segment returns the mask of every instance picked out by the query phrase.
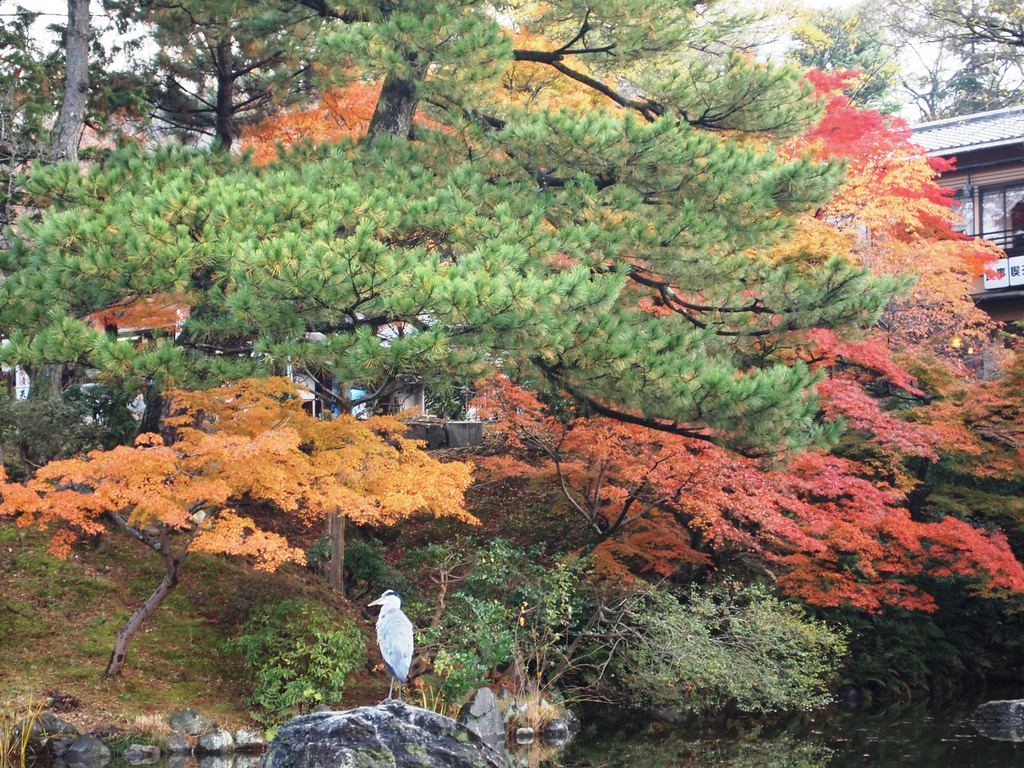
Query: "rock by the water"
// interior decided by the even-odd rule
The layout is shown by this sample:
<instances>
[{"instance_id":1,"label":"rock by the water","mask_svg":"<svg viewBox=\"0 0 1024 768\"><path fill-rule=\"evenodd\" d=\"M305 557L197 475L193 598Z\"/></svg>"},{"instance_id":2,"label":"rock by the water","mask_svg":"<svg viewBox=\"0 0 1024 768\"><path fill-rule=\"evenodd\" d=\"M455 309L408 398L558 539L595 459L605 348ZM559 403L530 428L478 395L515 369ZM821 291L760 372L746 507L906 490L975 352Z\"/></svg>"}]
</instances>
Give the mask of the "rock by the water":
<instances>
[{"instance_id":1,"label":"rock by the water","mask_svg":"<svg viewBox=\"0 0 1024 768\"><path fill-rule=\"evenodd\" d=\"M199 755L220 755L233 753L235 748L234 740L232 735L229 731L222 729L212 729L202 733L193 750L194 754Z\"/></svg>"},{"instance_id":2,"label":"rock by the water","mask_svg":"<svg viewBox=\"0 0 1024 768\"><path fill-rule=\"evenodd\" d=\"M158 762L161 756L161 750L156 745L130 744L120 756L126 762L132 765L145 765Z\"/></svg>"},{"instance_id":3,"label":"rock by the water","mask_svg":"<svg viewBox=\"0 0 1024 768\"><path fill-rule=\"evenodd\" d=\"M173 732L164 739L165 746L169 754L176 755L191 755L192 751L192 745L186 738L179 733Z\"/></svg>"},{"instance_id":4,"label":"rock by the water","mask_svg":"<svg viewBox=\"0 0 1024 768\"><path fill-rule=\"evenodd\" d=\"M1024 742L1024 698L1014 700L1000 700L987 702L976 708L972 718L973 724L982 735L995 740L1019 742Z\"/></svg>"},{"instance_id":5,"label":"rock by the water","mask_svg":"<svg viewBox=\"0 0 1024 768\"><path fill-rule=\"evenodd\" d=\"M555 719L548 722L544 728L544 740L548 745L558 747L564 747L568 742L570 738L570 732L568 724L564 719Z\"/></svg>"},{"instance_id":6,"label":"rock by the water","mask_svg":"<svg viewBox=\"0 0 1024 768\"><path fill-rule=\"evenodd\" d=\"M78 732L75 727L48 711L44 711L31 720L30 731L30 738L36 739L54 736L77 736ZM22 728L30 721L26 719L21 721L16 728L16 732L20 733Z\"/></svg>"},{"instance_id":7,"label":"rock by the water","mask_svg":"<svg viewBox=\"0 0 1024 768\"><path fill-rule=\"evenodd\" d=\"M266 744L264 737L259 733L255 731L247 729L239 729L233 733L234 747L236 752L260 752L265 748Z\"/></svg>"},{"instance_id":8,"label":"rock by the water","mask_svg":"<svg viewBox=\"0 0 1024 768\"><path fill-rule=\"evenodd\" d=\"M505 728L496 698L490 688L482 687L477 689L469 701L460 709L458 720L479 736L485 742L501 752L505 739Z\"/></svg>"},{"instance_id":9,"label":"rock by the water","mask_svg":"<svg viewBox=\"0 0 1024 768\"><path fill-rule=\"evenodd\" d=\"M296 717L281 727L260 760L261 768L375 768L383 766L398 768L505 768L504 759L463 724L433 712L408 705L399 701L389 700L376 707L363 707L348 711L313 713Z\"/></svg>"},{"instance_id":10,"label":"rock by the water","mask_svg":"<svg viewBox=\"0 0 1024 768\"><path fill-rule=\"evenodd\" d=\"M59 737L48 739L47 742L48 746L53 755L58 758L62 758L67 752L74 740L72 737Z\"/></svg>"},{"instance_id":11,"label":"rock by the water","mask_svg":"<svg viewBox=\"0 0 1024 768\"><path fill-rule=\"evenodd\" d=\"M109 762L111 755L110 748L94 735L88 734L76 737L63 756L64 760L71 764L90 766L102 766Z\"/></svg>"},{"instance_id":12,"label":"rock by the water","mask_svg":"<svg viewBox=\"0 0 1024 768\"><path fill-rule=\"evenodd\" d=\"M258 768L260 757L258 754L248 753L242 753L236 752L232 768ZM205 768L201 763L200 768Z\"/></svg>"},{"instance_id":13,"label":"rock by the water","mask_svg":"<svg viewBox=\"0 0 1024 768\"><path fill-rule=\"evenodd\" d=\"M170 717L168 723L172 730L192 736L195 736L214 727L215 723L211 718L191 708L186 708L175 713Z\"/></svg>"},{"instance_id":14,"label":"rock by the water","mask_svg":"<svg viewBox=\"0 0 1024 768\"><path fill-rule=\"evenodd\" d=\"M535 732L533 728L529 727L518 727L515 731L515 740L518 745L527 745L532 743L535 739Z\"/></svg>"}]
</instances>

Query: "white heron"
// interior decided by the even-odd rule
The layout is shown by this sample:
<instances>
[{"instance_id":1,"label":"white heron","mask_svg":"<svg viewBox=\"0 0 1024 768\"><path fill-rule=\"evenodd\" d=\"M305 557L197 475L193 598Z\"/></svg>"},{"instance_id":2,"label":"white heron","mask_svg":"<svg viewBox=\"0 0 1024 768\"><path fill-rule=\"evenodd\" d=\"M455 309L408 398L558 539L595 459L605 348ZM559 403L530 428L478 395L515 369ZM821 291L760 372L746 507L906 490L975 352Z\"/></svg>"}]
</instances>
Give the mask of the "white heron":
<instances>
[{"instance_id":1,"label":"white heron","mask_svg":"<svg viewBox=\"0 0 1024 768\"><path fill-rule=\"evenodd\" d=\"M377 639L384 663L392 678L387 699L391 699L396 680L398 681L398 700L401 701L401 688L408 675L413 651L413 625L401 610L401 599L395 591L388 590L368 606L382 606L376 624Z\"/></svg>"}]
</instances>

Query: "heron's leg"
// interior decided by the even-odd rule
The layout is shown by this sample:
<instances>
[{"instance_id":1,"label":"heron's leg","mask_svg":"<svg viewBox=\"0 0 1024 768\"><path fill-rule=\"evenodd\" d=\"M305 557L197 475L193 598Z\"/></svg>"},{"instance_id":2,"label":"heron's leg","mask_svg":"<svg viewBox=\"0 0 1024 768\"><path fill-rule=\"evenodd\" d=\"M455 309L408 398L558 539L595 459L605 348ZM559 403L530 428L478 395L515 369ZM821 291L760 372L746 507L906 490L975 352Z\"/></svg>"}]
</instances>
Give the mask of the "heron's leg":
<instances>
[{"instance_id":1,"label":"heron's leg","mask_svg":"<svg viewBox=\"0 0 1024 768\"><path fill-rule=\"evenodd\" d=\"M387 699L391 699L395 683L395 679L392 675L391 680L391 684L389 688L389 693Z\"/></svg>"},{"instance_id":2,"label":"heron's leg","mask_svg":"<svg viewBox=\"0 0 1024 768\"><path fill-rule=\"evenodd\" d=\"M398 680L398 701L402 702L402 682Z\"/></svg>"}]
</instances>

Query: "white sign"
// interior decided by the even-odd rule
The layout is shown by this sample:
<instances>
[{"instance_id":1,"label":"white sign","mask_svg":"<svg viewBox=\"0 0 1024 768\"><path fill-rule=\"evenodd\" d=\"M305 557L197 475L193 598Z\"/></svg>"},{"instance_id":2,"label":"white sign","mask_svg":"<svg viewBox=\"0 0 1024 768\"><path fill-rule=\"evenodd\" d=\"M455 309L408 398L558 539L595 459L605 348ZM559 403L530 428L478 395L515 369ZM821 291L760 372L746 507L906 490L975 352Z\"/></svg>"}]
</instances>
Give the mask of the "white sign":
<instances>
[{"instance_id":1,"label":"white sign","mask_svg":"<svg viewBox=\"0 0 1024 768\"><path fill-rule=\"evenodd\" d=\"M984 275L984 288L988 290L1007 287L1010 285L1008 260L1004 258L989 262L986 266L986 272Z\"/></svg>"},{"instance_id":2,"label":"white sign","mask_svg":"<svg viewBox=\"0 0 1024 768\"><path fill-rule=\"evenodd\" d=\"M1020 256L1015 256L1007 258L1007 269L1009 285L1014 286L1024 285L1024 255Z\"/></svg>"},{"instance_id":3,"label":"white sign","mask_svg":"<svg viewBox=\"0 0 1024 768\"><path fill-rule=\"evenodd\" d=\"M30 379L26 372L19 366L15 366L15 397L19 400L27 400L29 396L30 386Z\"/></svg>"}]
</instances>

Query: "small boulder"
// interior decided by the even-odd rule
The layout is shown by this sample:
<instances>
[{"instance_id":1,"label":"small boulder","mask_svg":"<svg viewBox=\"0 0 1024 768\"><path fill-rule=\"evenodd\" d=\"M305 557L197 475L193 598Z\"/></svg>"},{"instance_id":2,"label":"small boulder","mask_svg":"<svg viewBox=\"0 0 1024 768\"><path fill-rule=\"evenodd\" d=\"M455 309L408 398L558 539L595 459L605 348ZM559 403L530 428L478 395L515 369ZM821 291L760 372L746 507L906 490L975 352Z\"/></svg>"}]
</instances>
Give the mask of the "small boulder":
<instances>
[{"instance_id":1,"label":"small boulder","mask_svg":"<svg viewBox=\"0 0 1024 768\"><path fill-rule=\"evenodd\" d=\"M486 743L500 751L504 745L505 737L505 727L499 710L498 703L491 689L486 687L477 689L467 703L461 708L457 719L475 733Z\"/></svg>"},{"instance_id":2,"label":"small boulder","mask_svg":"<svg viewBox=\"0 0 1024 768\"><path fill-rule=\"evenodd\" d=\"M86 734L75 738L62 758L70 764L78 764L91 767L107 765L111 757L111 752L108 746L95 736L90 734Z\"/></svg>"},{"instance_id":3,"label":"small boulder","mask_svg":"<svg viewBox=\"0 0 1024 768\"><path fill-rule=\"evenodd\" d=\"M173 732L164 739L165 748L170 755L191 755L192 751L192 745L184 736L177 732Z\"/></svg>"},{"instance_id":4,"label":"small boulder","mask_svg":"<svg viewBox=\"0 0 1024 768\"><path fill-rule=\"evenodd\" d=\"M389 700L377 706L338 712L312 713L296 717L281 727L260 760L260 768L333 768L339 766L366 768L389 765L393 768L506 768L502 756L481 741L477 735L462 724L434 712L410 706L400 701Z\"/></svg>"},{"instance_id":5,"label":"small boulder","mask_svg":"<svg viewBox=\"0 0 1024 768\"><path fill-rule=\"evenodd\" d=\"M233 733L234 746L235 752L256 753L262 752L267 743L261 733L247 729L239 729Z\"/></svg>"},{"instance_id":6,"label":"small boulder","mask_svg":"<svg viewBox=\"0 0 1024 768\"><path fill-rule=\"evenodd\" d=\"M153 745L131 744L124 751L120 758L131 765L146 765L158 762L161 756L161 751L158 746Z\"/></svg>"},{"instance_id":7,"label":"small boulder","mask_svg":"<svg viewBox=\"0 0 1024 768\"><path fill-rule=\"evenodd\" d=\"M570 738L569 726L565 720L557 718L546 723L544 730L544 741L551 746L560 747L564 747L568 742Z\"/></svg>"},{"instance_id":8,"label":"small boulder","mask_svg":"<svg viewBox=\"0 0 1024 768\"><path fill-rule=\"evenodd\" d=\"M522 726L515 729L515 740L517 745L527 745L533 743L535 739L535 733L534 728Z\"/></svg>"},{"instance_id":9,"label":"small boulder","mask_svg":"<svg viewBox=\"0 0 1024 768\"><path fill-rule=\"evenodd\" d=\"M196 736L203 732L215 727L215 721L207 716L191 708L186 708L175 713L170 717L168 723L172 730L192 736Z\"/></svg>"},{"instance_id":10,"label":"small boulder","mask_svg":"<svg viewBox=\"0 0 1024 768\"><path fill-rule=\"evenodd\" d=\"M193 751L195 755L220 755L229 754L234 752L234 739L229 731L222 729L212 729L202 733Z\"/></svg>"},{"instance_id":11,"label":"small boulder","mask_svg":"<svg viewBox=\"0 0 1024 768\"><path fill-rule=\"evenodd\" d=\"M59 737L57 738L48 739L47 742L49 748L54 757L62 758L67 752L74 740L74 737Z\"/></svg>"},{"instance_id":12,"label":"small boulder","mask_svg":"<svg viewBox=\"0 0 1024 768\"><path fill-rule=\"evenodd\" d=\"M55 736L68 736L73 737L78 735L77 729L51 712L45 710L31 720L30 733L32 739L37 739ZM29 719L20 721L16 727L16 732L20 733L29 721Z\"/></svg>"},{"instance_id":13,"label":"small boulder","mask_svg":"<svg viewBox=\"0 0 1024 768\"><path fill-rule=\"evenodd\" d=\"M977 707L973 715L972 720L975 727L982 735L993 740L1017 742L1024 742L1024 698L1013 700L999 700L987 702Z\"/></svg>"}]
</instances>

